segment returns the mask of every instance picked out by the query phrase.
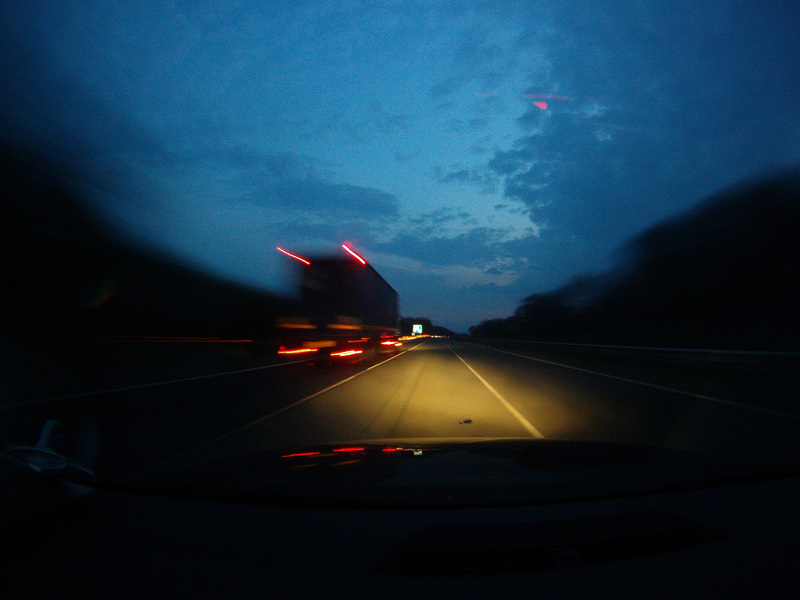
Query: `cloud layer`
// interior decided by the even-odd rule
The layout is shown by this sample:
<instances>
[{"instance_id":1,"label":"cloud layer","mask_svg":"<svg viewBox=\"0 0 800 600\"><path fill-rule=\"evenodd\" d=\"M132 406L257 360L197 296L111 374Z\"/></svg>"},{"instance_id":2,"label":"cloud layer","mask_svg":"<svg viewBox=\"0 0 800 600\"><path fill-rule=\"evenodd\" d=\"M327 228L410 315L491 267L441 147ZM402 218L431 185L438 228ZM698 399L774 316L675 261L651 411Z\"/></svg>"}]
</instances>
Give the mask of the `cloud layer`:
<instances>
[{"instance_id":1,"label":"cloud layer","mask_svg":"<svg viewBox=\"0 0 800 600\"><path fill-rule=\"evenodd\" d=\"M485 318L507 315L522 297L559 286L578 274L604 270L623 240L731 183L800 160L800 81L800 41L792 24L800 21L799 9L788 4L699 6L695 3L625 2L441 2L419 4L305 3L167 5L156 2L113 8L82 1L58 6L34 2L0 11L0 74L8 84L0 93L4 139L49 151L81 167L104 212L129 234L216 272L270 288L279 287L279 261L269 252L276 244L332 252L346 239L354 243L399 290L404 314L426 315L457 331Z\"/></svg>"}]
</instances>

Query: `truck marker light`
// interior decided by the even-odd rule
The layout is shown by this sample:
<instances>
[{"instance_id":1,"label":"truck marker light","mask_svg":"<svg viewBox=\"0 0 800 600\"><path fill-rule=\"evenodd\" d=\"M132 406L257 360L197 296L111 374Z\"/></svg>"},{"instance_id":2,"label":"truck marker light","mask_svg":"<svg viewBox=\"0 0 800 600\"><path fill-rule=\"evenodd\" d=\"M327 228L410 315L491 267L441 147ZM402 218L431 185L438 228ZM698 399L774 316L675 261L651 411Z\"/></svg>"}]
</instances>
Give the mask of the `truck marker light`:
<instances>
[{"instance_id":1,"label":"truck marker light","mask_svg":"<svg viewBox=\"0 0 800 600\"><path fill-rule=\"evenodd\" d=\"M366 261L354 251L345 244L342 244L342 247L349 253L359 261L362 265L366 265Z\"/></svg>"},{"instance_id":2,"label":"truck marker light","mask_svg":"<svg viewBox=\"0 0 800 600\"><path fill-rule=\"evenodd\" d=\"M289 252L286 250L280 247L276 247L277 250L307 265L311 265L310 261L307 260L301 257Z\"/></svg>"}]
</instances>

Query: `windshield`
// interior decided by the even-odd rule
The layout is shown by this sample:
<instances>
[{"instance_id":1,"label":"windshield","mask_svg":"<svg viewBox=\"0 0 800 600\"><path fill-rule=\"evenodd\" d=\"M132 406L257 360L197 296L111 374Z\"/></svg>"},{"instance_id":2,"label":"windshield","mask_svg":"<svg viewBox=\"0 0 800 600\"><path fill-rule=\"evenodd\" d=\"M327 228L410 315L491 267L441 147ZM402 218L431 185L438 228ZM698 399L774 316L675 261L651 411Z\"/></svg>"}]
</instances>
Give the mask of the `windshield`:
<instances>
[{"instance_id":1,"label":"windshield","mask_svg":"<svg viewBox=\"0 0 800 600\"><path fill-rule=\"evenodd\" d=\"M798 465L800 314L799 236L800 134L800 11L790 2L536 2L225 2L47 3L32 1L0 8L0 142L3 200L3 285L0 438L5 448L40 446L110 481L195 467L217 460L269 452L282 459L344 456L357 463L373 450L379 454L492 440L618 443L779 465ZM487 485L503 485L517 477L488 459L472 474ZM395 481L414 479L400 470Z\"/></svg>"}]
</instances>

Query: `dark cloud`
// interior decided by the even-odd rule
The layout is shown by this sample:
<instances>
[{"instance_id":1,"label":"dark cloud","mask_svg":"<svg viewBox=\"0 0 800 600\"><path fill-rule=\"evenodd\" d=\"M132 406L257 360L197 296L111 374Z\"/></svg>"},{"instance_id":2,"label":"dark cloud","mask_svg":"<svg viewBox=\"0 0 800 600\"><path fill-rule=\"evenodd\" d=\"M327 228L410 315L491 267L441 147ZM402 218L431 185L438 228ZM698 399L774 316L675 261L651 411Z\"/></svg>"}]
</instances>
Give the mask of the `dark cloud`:
<instances>
[{"instance_id":1,"label":"dark cloud","mask_svg":"<svg viewBox=\"0 0 800 600\"><path fill-rule=\"evenodd\" d=\"M488 169L499 176L506 176L514 174L530 166L538 157L535 146L535 141L530 138L522 138L515 141L515 149L504 151L496 151L487 164Z\"/></svg>"},{"instance_id":2,"label":"dark cloud","mask_svg":"<svg viewBox=\"0 0 800 600\"><path fill-rule=\"evenodd\" d=\"M276 195L270 199L270 205L274 206L277 199L285 211L305 211L334 218L344 215L350 218L372 221L397 216L399 206L395 196L378 190L347 184L335 184L317 180L295 180L283 182L268 189Z\"/></svg>"},{"instance_id":3,"label":"dark cloud","mask_svg":"<svg viewBox=\"0 0 800 600\"><path fill-rule=\"evenodd\" d=\"M409 129L414 119L411 115L396 112L388 110L382 102L374 101L370 106L370 111L374 126L379 132L385 136L392 136Z\"/></svg>"},{"instance_id":4,"label":"dark cloud","mask_svg":"<svg viewBox=\"0 0 800 600\"><path fill-rule=\"evenodd\" d=\"M430 96L435 99L446 97L462 90L467 79L467 77L463 74L446 78L433 86L430 91Z\"/></svg>"},{"instance_id":5,"label":"dark cloud","mask_svg":"<svg viewBox=\"0 0 800 600\"><path fill-rule=\"evenodd\" d=\"M372 188L330 181L318 173L316 163L309 158L285 152L267 152L249 145L218 145L211 143L204 147L181 153L171 166L175 169L209 169L230 174L229 189L221 199L230 202L245 202L270 207L284 215L293 214L316 215L337 223L348 219L381 221L388 218L396 218L398 214L398 200L394 195Z\"/></svg>"},{"instance_id":6,"label":"dark cloud","mask_svg":"<svg viewBox=\"0 0 800 600\"><path fill-rule=\"evenodd\" d=\"M547 221L546 239L576 239L588 249L602 252L642 228L681 209L741 177L771 170L792 155L800 157L799 137L786 123L800 121L800 109L796 99L797 86L774 79L775 63L800 73L800 52L787 52L788 47L798 49L798 39L782 19L759 12L754 21L741 20L731 9L690 11L665 13L654 5L645 3L630 15L609 4L592 11L571 8L554 12L552 31L520 36L519 46L534 51L548 46L560 49L549 53L549 69L537 73L526 90L570 98L552 100L546 111L532 106L516 120L521 134L506 148L493 151L483 168L437 174L437 181L482 184L488 176L498 179L506 197L523 204L535 222ZM697 39L697 44L686 44L687 37ZM475 150L486 153L485 143Z\"/></svg>"},{"instance_id":7,"label":"dark cloud","mask_svg":"<svg viewBox=\"0 0 800 600\"><path fill-rule=\"evenodd\" d=\"M486 41L486 35L479 29L472 28L462 33L459 41L453 53L453 64L455 68L468 70L480 73L484 72L486 68L498 62L504 55L503 50L497 45Z\"/></svg>"},{"instance_id":8,"label":"dark cloud","mask_svg":"<svg viewBox=\"0 0 800 600\"><path fill-rule=\"evenodd\" d=\"M472 215L465 211L458 211L449 207L443 207L417 217L413 217L408 220L410 226L407 229L411 234L425 238L440 236L443 226L454 224L461 228L470 228L475 226L476 220Z\"/></svg>"},{"instance_id":9,"label":"dark cloud","mask_svg":"<svg viewBox=\"0 0 800 600\"><path fill-rule=\"evenodd\" d=\"M246 146L226 147L220 152L211 151L213 156L226 163L218 166L228 166L237 170L242 179L251 190L243 196L247 201L277 209L284 213L308 213L324 217L334 222L349 219L366 220L370 221L398 217L398 199L393 195L376 189L348 184L330 182L317 175L313 161L288 153L268 153Z\"/></svg>"},{"instance_id":10,"label":"dark cloud","mask_svg":"<svg viewBox=\"0 0 800 600\"><path fill-rule=\"evenodd\" d=\"M582 118L576 115L553 115L542 132L517 139L514 150L495 153L487 167L504 181L504 195L527 206L534 221L545 219L565 235L577 235L600 248L621 241L623 232L629 234L653 218L653 211L666 210L687 199L671 196L675 191L666 179L653 179L663 172L659 160L664 158L663 148L652 138L621 130L608 137L598 134L596 118Z\"/></svg>"},{"instance_id":11,"label":"dark cloud","mask_svg":"<svg viewBox=\"0 0 800 600\"><path fill-rule=\"evenodd\" d=\"M409 222L416 225L440 225L454 220L458 217L453 210L449 208L441 208L429 213L409 219Z\"/></svg>"},{"instance_id":12,"label":"dark cloud","mask_svg":"<svg viewBox=\"0 0 800 600\"><path fill-rule=\"evenodd\" d=\"M376 249L381 252L391 253L433 265L467 265L493 261L501 256L512 257L512 254L506 252L507 244L502 241L505 231L483 227L475 227L459 235L452 237L445 237L437 234L437 226L441 229L441 224L454 221L460 216L446 210L436 211L427 219L431 235L423 235L417 231L401 235L390 241L376 244Z\"/></svg>"},{"instance_id":13,"label":"dark cloud","mask_svg":"<svg viewBox=\"0 0 800 600\"><path fill-rule=\"evenodd\" d=\"M434 175L435 181L441 184L458 183L477 184L483 193L490 193L496 191L498 184L498 179L490 172L486 170L481 171L464 169L446 172L440 168L436 168Z\"/></svg>"},{"instance_id":14,"label":"dark cloud","mask_svg":"<svg viewBox=\"0 0 800 600\"><path fill-rule=\"evenodd\" d=\"M492 140L491 136L485 136L476 142L470 147L470 153L477 155L483 155L488 154L491 152L488 145Z\"/></svg>"}]
</instances>

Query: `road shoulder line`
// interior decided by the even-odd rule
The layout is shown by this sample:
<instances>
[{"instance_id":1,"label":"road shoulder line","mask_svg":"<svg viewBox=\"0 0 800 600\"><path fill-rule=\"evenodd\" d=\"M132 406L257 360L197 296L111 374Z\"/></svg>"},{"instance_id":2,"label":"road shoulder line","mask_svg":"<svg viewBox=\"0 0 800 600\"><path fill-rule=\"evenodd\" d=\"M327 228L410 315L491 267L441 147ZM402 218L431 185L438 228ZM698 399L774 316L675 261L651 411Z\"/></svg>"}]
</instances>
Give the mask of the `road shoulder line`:
<instances>
[{"instance_id":1,"label":"road shoulder line","mask_svg":"<svg viewBox=\"0 0 800 600\"><path fill-rule=\"evenodd\" d=\"M612 379L674 393L725 405L784 418L799 420L800 415L764 408L687 391L638 380L601 372L520 354L487 346L479 346L482 348L538 362Z\"/></svg>"},{"instance_id":2,"label":"road shoulder line","mask_svg":"<svg viewBox=\"0 0 800 600\"><path fill-rule=\"evenodd\" d=\"M501 403L534 438L543 439L545 436L536 428L520 413L500 394L457 353L451 347L450 349L456 356L472 373Z\"/></svg>"}]
</instances>

